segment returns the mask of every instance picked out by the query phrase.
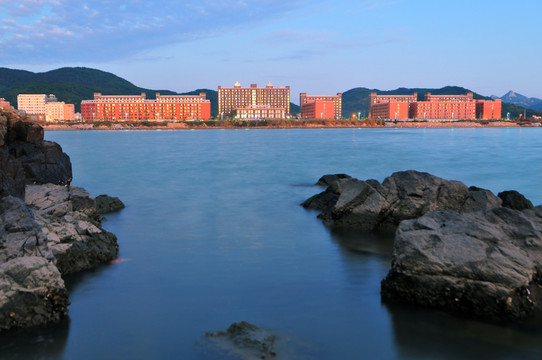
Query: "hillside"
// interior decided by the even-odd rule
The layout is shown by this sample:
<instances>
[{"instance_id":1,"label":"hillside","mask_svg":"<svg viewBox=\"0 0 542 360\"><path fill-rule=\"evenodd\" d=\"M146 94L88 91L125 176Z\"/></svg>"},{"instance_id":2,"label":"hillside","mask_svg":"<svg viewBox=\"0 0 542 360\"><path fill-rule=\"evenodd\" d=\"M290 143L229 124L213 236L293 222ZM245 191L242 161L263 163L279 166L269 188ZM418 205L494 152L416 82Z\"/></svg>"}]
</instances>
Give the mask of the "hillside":
<instances>
[{"instance_id":1,"label":"hillside","mask_svg":"<svg viewBox=\"0 0 542 360\"><path fill-rule=\"evenodd\" d=\"M526 96L520 94L513 91L509 91L508 93L501 97L493 96L491 97L501 99L505 103L511 104L525 108L538 111L542 111L542 99L532 97L530 98Z\"/></svg>"}]
</instances>

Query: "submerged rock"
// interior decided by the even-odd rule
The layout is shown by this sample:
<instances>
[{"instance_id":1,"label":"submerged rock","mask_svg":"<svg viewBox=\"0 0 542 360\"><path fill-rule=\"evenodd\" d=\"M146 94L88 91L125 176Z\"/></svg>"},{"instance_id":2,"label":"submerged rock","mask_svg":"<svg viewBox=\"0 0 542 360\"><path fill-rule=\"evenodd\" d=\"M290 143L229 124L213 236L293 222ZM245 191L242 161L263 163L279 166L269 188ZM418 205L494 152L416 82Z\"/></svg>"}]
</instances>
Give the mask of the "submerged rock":
<instances>
[{"instance_id":1,"label":"submerged rock","mask_svg":"<svg viewBox=\"0 0 542 360\"><path fill-rule=\"evenodd\" d=\"M226 331L210 332L205 334L207 338L213 339L226 340L224 344L231 352L244 359L264 359L277 356L273 349L276 340L276 336L256 326L245 321L232 324Z\"/></svg>"},{"instance_id":2,"label":"submerged rock","mask_svg":"<svg viewBox=\"0 0 542 360\"><path fill-rule=\"evenodd\" d=\"M97 214L106 214L119 211L125 207L124 203L117 197L113 197L106 195L100 195L95 198L96 208Z\"/></svg>"},{"instance_id":3,"label":"submerged rock","mask_svg":"<svg viewBox=\"0 0 542 360\"><path fill-rule=\"evenodd\" d=\"M469 188L464 184L458 181L449 181L427 173L411 170L394 173L380 184L377 180L370 180L364 181L351 178L339 178L332 182L325 191L310 198L301 205L306 208L320 210L320 217L326 225L334 227L343 227L365 231L382 230L394 230L402 220L417 218L428 212L440 209L452 210L463 213L501 207L501 200L488 190L474 187Z\"/></svg>"},{"instance_id":4,"label":"submerged rock","mask_svg":"<svg viewBox=\"0 0 542 360\"><path fill-rule=\"evenodd\" d=\"M464 314L471 314L499 321L530 318L542 313L542 207L521 211L502 207L489 210L460 214L456 212L444 210L431 212L417 219L401 222L396 233L391 271L382 282L382 297L387 300L398 300Z\"/></svg>"}]
</instances>

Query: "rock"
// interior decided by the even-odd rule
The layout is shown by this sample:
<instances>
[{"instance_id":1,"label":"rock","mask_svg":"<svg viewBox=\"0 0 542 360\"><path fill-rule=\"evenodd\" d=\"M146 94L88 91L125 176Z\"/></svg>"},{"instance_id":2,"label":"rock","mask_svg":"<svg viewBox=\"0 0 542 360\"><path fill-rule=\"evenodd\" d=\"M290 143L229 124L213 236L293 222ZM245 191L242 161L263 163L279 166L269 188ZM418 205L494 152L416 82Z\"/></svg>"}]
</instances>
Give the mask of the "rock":
<instances>
[{"instance_id":1,"label":"rock","mask_svg":"<svg viewBox=\"0 0 542 360\"><path fill-rule=\"evenodd\" d=\"M321 210L320 217L326 225L334 227L345 227L367 231L378 230L394 230L402 220L417 218L428 212L440 209L453 210L459 212L468 212L484 210L501 206L501 200L488 190L473 187L469 188L461 182L445 180L427 173L410 170L394 173L380 184L377 180L369 180L365 181L349 178L343 178L331 183L325 191L309 199L302 204L305 208Z\"/></svg>"},{"instance_id":2,"label":"rock","mask_svg":"<svg viewBox=\"0 0 542 360\"><path fill-rule=\"evenodd\" d=\"M499 193L498 196L502 201L502 206L517 210L533 209L534 207L531 201L527 199L521 194L516 191L512 190L510 191L504 191Z\"/></svg>"},{"instance_id":3,"label":"rock","mask_svg":"<svg viewBox=\"0 0 542 360\"><path fill-rule=\"evenodd\" d=\"M392 268L382 283L382 297L386 300L407 302L463 314L474 315L499 321L531 318L542 313L542 207L521 211L500 207L488 210L461 214L453 211L443 210L431 212L417 219L403 221L397 229L392 260Z\"/></svg>"},{"instance_id":4,"label":"rock","mask_svg":"<svg viewBox=\"0 0 542 360\"><path fill-rule=\"evenodd\" d=\"M52 322L56 322L66 314L69 303L68 294L60 274L54 263L54 258L47 244L47 239L40 226L35 220L32 212L21 199L11 196L0 199L0 331L47 324Z\"/></svg>"},{"instance_id":5,"label":"rock","mask_svg":"<svg viewBox=\"0 0 542 360\"><path fill-rule=\"evenodd\" d=\"M26 142L43 140L44 136L44 129L38 124L25 117L22 117L12 110L0 109L0 146L7 144L10 144L15 141L21 141Z\"/></svg>"},{"instance_id":6,"label":"rock","mask_svg":"<svg viewBox=\"0 0 542 360\"><path fill-rule=\"evenodd\" d=\"M43 140L32 142L15 142L9 145L9 152L22 163L25 173L25 184L43 184L50 183L60 185L69 185L72 179L72 169L69 157L64 153L59 145L53 142Z\"/></svg>"},{"instance_id":7,"label":"rock","mask_svg":"<svg viewBox=\"0 0 542 360\"><path fill-rule=\"evenodd\" d=\"M24 186L25 175L22 164L16 159L10 156L5 146L0 146L0 198L10 195L15 196L20 198L24 198Z\"/></svg>"},{"instance_id":8,"label":"rock","mask_svg":"<svg viewBox=\"0 0 542 360\"><path fill-rule=\"evenodd\" d=\"M23 256L0 264L0 331L44 325L57 322L67 314L69 302L67 291L59 271L54 265L44 258L39 256Z\"/></svg>"},{"instance_id":9,"label":"rock","mask_svg":"<svg viewBox=\"0 0 542 360\"><path fill-rule=\"evenodd\" d=\"M106 214L118 211L125 207L124 203L117 197L113 197L106 195L100 195L95 198L96 206L96 210L98 214Z\"/></svg>"},{"instance_id":10,"label":"rock","mask_svg":"<svg viewBox=\"0 0 542 360\"><path fill-rule=\"evenodd\" d=\"M351 178L351 176L346 174L329 174L321 177L316 184L316 185L321 186L328 186L340 179Z\"/></svg>"},{"instance_id":11,"label":"rock","mask_svg":"<svg viewBox=\"0 0 542 360\"><path fill-rule=\"evenodd\" d=\"M269 357L275 357L276 355L273 349L275 342L276 336L256 326L245 321L240 321L242 322L232 324L226 331L211 332L205 333L206 337L213 339L222 339L227 341L233 347L229 350L242 358L247 359L265 359Z\"/></svg>"},{"instance_id":12,"label":"rock","mask_svg":"<svg viewBox=\"0 0 542 360\"><path fill-rule=\"evenodd\" d=\"M107 262L117 257L118 251L117 239L115 235L104 230L97 215L94 200L84 189L73 186L68 187L59 185L47 184L43 185L27 185L26 190L26 203L34 211L36 222L41 225L47 239L48 245L54 255L58 269L64 275L92 268L99 264Z\"/></svg>"}]
</instances>

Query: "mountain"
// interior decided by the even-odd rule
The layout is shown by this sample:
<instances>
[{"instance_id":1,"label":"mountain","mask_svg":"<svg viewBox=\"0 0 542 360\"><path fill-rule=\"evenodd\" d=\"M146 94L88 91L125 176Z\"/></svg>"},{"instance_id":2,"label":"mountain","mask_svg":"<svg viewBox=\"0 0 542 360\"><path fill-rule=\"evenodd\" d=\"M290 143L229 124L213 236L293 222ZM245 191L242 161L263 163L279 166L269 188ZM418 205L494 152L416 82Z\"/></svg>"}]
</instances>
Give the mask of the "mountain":
<instances>
[{"instance_id":1,"label":"mountain","mask_svg":"<svg viewBox=\"0 0 542 360\"><path fill-rule=\"evenodd\" d=\"M424 100L425 94L429 92L434 95L446 95L463 94L472 92L474 99L482 99L491 100L491 98L483 96L465 88L457 86L447 86L438 89L432 88L400 88L393 90L388 90L384 91L376 89L370 89L361 87L352 89L347 91L342 94L342 105L343 103L342 113L343 117L348 118L355 114L360 113L362 117L368 115L369 109L369 94L373 92L385 95L409 95L415 92L418 94L418 100ZM513 104L508 104L503 99L502 110L502 115L504 118L509 111L511 118L516 118L524 112L524 108ZM528 117L535 115L542 116L542 111L530 110L526 111Z\"/></svg>"},{"instance_id":2,"label":"mountain","mask_svg":"<svg viewBox=\"0 0 542 360\"><path fill-rule=\"evenodd\" d=\"M501 97L492 97L501 99L505 103L512 104L523 107L527 109L537 110L538 111L542 111L542 99L532 97L530 98L526 96L520 94L513 91L509 91L508 93Z\"/></svg>"}]
</instances>

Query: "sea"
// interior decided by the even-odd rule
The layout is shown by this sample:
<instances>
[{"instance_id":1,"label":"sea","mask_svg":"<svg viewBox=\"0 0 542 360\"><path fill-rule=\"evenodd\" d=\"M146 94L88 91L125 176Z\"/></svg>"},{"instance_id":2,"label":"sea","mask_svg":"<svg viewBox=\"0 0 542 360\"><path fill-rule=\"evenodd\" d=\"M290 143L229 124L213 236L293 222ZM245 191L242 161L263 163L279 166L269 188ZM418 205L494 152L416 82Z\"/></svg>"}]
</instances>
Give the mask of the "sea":
<instances>
[{"instance_id":1,"label":"sea","mask_svg":"<svg viewBox=\"0 0 542 360\"><path fill-rule=\"evenodd\" d=\"M127 208L105 216L103 227L118 236L119 260L65 279L72 299L68 317L57 325L0 336L0 359L245 359L244 355L205 336L207 332L226 330L232 323L247 321L275 334L276 359L542 359L542 324L503 325L408 305L382 302L379 285L390 269L393 237L329 230L317 217L318 213L299 206L306 198L325 190L314 183L324 174L345 173L360 179L383 180L394 172L412 169L494 191L517 190L537 205L542 204L542 128L344 129L286 129L147 131L47 131L44 138L57 142L71 158L74 178L72 185L83 187L93 196L104 194L121 198Z\"/></svg>"}]
</instances>

